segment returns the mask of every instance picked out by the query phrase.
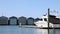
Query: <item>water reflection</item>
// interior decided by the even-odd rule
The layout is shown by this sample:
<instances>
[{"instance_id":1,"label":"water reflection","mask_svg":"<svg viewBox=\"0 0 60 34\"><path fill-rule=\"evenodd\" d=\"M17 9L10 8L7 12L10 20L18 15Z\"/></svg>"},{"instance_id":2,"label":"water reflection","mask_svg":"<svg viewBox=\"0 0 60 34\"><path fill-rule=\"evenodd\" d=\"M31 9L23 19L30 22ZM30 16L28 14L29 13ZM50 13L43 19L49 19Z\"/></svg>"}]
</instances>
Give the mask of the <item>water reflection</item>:
<instances>
[{"instance_id":1,"label":"water reflection","mask_svg":"<svg viewBox=\"0 0 60 34\"><path fill-rule=\"evenodd\" d=\"M48 34L48 29L36 29L36 33L39 34ZM49 29L49 34L60 34L60 29Z\"/></svg>"},{"instance_id":2,"label":"water reflection","mask_svg":"<svg viewBox=\"0 0 60 34\"><path fill-rule=\"evenodd\" d=\"M36 29L32 28L20 28L20 30L21 34L37 34Z\"/></svg>"},{"instance_id":3,"label":"water reflection","mask_svg":"<svg viewBox=\"0 0 60 34\"><path fill-rule=\"evenodd\" d=\"M41 29L29 28L21 28L17 26L0 26L0 34L48 34L48 29ZM49 29L49 34L60 34L60 29Z\"/></svg>"},{"instance_id":4,"label":"water reflection","mask_svg":"<svg viewBox=\"0 0 60 34\"><path fill-rule=\"evenodd\" d=\"M60 34L60 29L50 29L50 34Z\"/></svg>"},{"instance_id":5,"label":"water reflection","mask_svg":"<svg viewBox=\"0 0 60 34\"><path fill-rule=\"evenodd\" d=\"M48 34L47 29L36 29L37 34Z\"/></svg>"}]
</instances>

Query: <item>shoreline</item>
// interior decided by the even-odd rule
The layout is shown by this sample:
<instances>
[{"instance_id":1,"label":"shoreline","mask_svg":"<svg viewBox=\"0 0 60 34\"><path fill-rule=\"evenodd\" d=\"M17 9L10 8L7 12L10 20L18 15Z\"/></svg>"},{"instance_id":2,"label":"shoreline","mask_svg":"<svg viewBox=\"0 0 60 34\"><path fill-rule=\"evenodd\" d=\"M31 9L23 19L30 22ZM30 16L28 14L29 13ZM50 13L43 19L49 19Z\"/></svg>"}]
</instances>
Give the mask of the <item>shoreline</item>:
<instances>
[{"instance_id":1,"label":"shoreline","mask_svg":"<svg viewBox=\"0 0 60 34\"><path fill-rule=\"evenodd\" d=\"M23 28L31 28L42 29L48 29L48 27L38 27L35 25L20 25L22 26L18 25L0 25L1 26L17 26ZM53 27L55 28L50 27L49 29L60 29L60 26L59 28Z\"/></svg>"},{"instance_id":2,"label":"shoreline","mask_svg":"<svg viewBox=\"0 0 60 34\"><path fill-rule=\"evenodd\" d=\"M18 27L29 28L33 28L44 29L48 29L48 27L38 27L34 25L22 25ZM59 28L53 27L55 28L49 27L49 29L60 29L60 26Z\"/></svg>"}]
</instances>

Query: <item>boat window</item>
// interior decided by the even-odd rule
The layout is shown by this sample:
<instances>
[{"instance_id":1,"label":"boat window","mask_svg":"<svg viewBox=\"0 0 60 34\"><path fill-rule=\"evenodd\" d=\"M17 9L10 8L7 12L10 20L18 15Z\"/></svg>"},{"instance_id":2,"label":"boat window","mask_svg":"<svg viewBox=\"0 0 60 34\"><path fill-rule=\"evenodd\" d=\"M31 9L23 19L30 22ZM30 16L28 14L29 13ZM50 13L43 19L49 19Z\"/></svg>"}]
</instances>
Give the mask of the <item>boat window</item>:
<instances>
[{"instance_id":1,"label":"boat window","mask_svg":"<svg viewBox=\"0 0 60 34\"><path fill-rule=\"evenodd\" d=\"M47 21L47 18L44 18L44 21Z\"/></svg>"},{"instance_id":2,"label":"boat window","mask_svg":"<svg viewBox=\"0 0 60 34\"><path fill-rule=\"evenodd\" d=\"M43 20L41 19L40 19L41 21Z\"/></svg>"}]
</instances>

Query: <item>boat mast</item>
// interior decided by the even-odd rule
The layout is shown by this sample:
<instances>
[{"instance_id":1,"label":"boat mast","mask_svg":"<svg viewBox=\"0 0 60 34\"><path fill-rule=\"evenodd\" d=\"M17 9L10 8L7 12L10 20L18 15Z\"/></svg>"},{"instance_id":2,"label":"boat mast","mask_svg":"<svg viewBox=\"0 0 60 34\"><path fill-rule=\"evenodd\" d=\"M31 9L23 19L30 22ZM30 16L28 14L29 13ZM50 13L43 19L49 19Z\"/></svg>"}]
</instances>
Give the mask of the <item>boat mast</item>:
<instances>
[{"instance_id":1,"label":"boat mast","mask_svg":"<svg viewBox=\"0 0 60 34\"><path fill-rule=\"evenodd\" d=\"M49 21L50 9L48 7L48 34L50 34L49 31Z\"/></svg>"}]
</instances>

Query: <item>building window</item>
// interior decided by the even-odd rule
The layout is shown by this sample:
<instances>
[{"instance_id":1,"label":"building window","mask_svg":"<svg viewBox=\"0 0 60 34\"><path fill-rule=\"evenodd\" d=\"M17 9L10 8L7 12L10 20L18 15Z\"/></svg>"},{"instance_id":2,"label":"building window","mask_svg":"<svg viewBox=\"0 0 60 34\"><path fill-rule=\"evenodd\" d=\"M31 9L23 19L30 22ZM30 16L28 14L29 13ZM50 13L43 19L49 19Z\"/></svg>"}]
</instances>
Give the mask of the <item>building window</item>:
<instances>
[{"instance_id":1,"label":"building window","mask_svg":"<svg viewBox=\"0 0 60 34\"><path fill-rule=\"evenodd\" d=\"M44 18L44 21L47 21L47 18Z\"/></svg>"}]
</instances>

